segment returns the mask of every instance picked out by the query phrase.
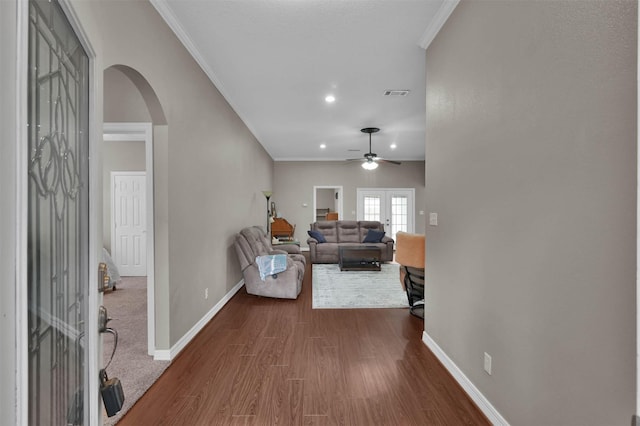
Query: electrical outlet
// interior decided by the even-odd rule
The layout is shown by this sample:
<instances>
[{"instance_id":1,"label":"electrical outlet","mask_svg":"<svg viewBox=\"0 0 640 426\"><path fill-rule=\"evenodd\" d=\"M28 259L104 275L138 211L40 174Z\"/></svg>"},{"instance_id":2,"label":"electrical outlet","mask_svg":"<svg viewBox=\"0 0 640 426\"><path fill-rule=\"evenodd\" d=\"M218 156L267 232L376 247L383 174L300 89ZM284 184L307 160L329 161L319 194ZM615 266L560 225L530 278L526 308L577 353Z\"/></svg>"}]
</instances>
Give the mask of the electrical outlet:
<instances>
[{"instance_id":1,"label":"electrical outlet","mask_svg":"<svg viewBox=\"0 0 640 426\"><path fill-rule=\"evenodd\" d=\"M208 300L208 288L205 288L204 296L206 300L207 298Z\"/></svg>"},{"instance_id":2,"label":"electrical outlet","mask_svg":"<svg viewBox=\"0 0 640 426\"><path fill-rule=\"evenodd\" d=\"M491 375L492 373L492 359L490 355L489 354L485 352L484 355L484 369L487 374Z\"/></svg>"}]
</instances>

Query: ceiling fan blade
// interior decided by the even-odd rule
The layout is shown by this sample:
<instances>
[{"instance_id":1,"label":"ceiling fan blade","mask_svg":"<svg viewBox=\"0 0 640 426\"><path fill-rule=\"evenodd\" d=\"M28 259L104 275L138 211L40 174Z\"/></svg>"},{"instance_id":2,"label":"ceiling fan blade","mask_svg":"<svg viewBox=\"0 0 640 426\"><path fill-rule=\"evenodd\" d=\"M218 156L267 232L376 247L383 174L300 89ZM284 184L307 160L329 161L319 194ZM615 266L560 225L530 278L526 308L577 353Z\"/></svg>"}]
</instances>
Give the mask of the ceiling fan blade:
<instances>
[{"instance_id":1,"label":"ceiling fan blade","mask_svg":"<svg viewBox=\"0 0 640 426\"><path fill-rule=\"evenodd\" d=\"M373 160L375 161L387 163L393 164L396 165L401 165L401 162L392 160L387 160L379 157Z\"/></svg>"},{"instance_id":2,"label":"ceiling fan blade","mask_svg":"<svg viewBox=\"0 0 640 426\"><path fill-rule=\"evenodd\" d=\"M358 158L356 159L346 159L345 161L349 162L360 161L367 161L366 158Z\"/></svg>"}]
</instances>

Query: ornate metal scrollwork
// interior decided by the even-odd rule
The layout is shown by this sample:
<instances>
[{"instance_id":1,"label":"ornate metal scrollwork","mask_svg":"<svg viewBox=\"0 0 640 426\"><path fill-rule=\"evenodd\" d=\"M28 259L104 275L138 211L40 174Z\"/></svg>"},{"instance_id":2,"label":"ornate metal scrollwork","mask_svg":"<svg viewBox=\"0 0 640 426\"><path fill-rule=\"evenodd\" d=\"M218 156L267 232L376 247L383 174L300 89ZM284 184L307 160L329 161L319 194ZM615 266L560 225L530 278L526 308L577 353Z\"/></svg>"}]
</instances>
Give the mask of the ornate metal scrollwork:
<instances>
[{"instance_id":1,"label":"ornate metal scrollwork","mask_svg":"<svg viewBox=\"0 0 640 426\"><path fill-rule=\"evenodd\" d=\"M59 95L55 100L53 125L49 134L39 137L36 145L33 149L33 155L30 160L29 174L33 180L38 194L44 198L52 197L54 203L57 219L61 221L69 200L75 200L79 187L80 178L76 163L76 156L69 146L66 125L63 108L63 99Z\"/></svg>"}]
</instances>

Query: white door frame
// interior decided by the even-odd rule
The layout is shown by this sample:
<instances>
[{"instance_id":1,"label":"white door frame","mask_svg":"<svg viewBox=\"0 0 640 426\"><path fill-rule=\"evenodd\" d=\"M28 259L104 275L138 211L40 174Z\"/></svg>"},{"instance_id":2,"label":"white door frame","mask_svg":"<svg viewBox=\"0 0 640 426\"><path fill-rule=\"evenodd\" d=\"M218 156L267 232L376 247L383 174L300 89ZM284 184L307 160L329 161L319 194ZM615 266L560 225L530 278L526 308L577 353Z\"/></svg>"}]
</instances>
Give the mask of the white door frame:
<instances>
[{"instance_id":1,"label":"white door frame","mask_svg":"<svg viewBox=\"0 0 640 426\"><path fill-rule=\"evenodd\" d=\"M28 133L25 125L28 121L27 103L28 95L28 26L29 6L28 1L16 1L17 11L16 105L16 132L17 154L16 177L17 186L16 193L16 337L16 382L17 386L16 405L16 424L23 425L28 424L28 397L29 393L28 372L28 275L27 231L28 213ZM61 7L89 58L89 88L89 217L101 217L102 193L102 159L101 155L102 131L96 117L96 112L102 109L97 104L98 99L96 82L102 80L102 70L96 68L96 54L70 0L58 0ZM99 390L99 370L101 363L101 337L97 331L99 297L97 275L90 272L98 270L98 264L101 258L102 236L102 228L99 221L89 221L89 282L87 322L95 326L86 326L88 361L88 400L92 402L86 408L90 424L99 424L101 420L101 409Z\"/></svg>"},{"instance_id":2,"label":"white door frame","mask_svg":"<svg viewBox=\"0 0 640 426\"><path fill-rule=\"evenodd\" d=\"M316 216L316 209L317 204L316 195L317 189L332 189L337 191L338 197L338 207L337 212L340 220L344 220L343 209L343 186L333 185L314 185L313 190L313 209L312 213L313 215L310 223L314 223L317 221Z\"/></svg>"},{"instance_id":3,"label":"white door frame","mask_svg":"<svg viewBox=\"0 0 640 426\"><path fill-rule=\"evenodd\" d=\"M640 133L637 133L636 150L637 148L637 157L636 161L637 167L637 180L636 184L637 188L636 227L637 236L636 251L636 344L636 399L635 416L640 416ZM640 83L637 86L637 98L636 102L637 114L637 126L640 126L640 111L639 107L640 93ZM637 81L640 82L640 38L637 39L637 49L638 53L637 62ZM638 22L637 25L637 33L640 37L640 6L637 11ZM634 423L639 420L638 417L634 417Z\"/></svg>"},{"instance_id":4,"label":"white door frame","mask_svg":"<svg viewBox=\"0 0 640 426\"><path fill-rule=\"evenodd\" d=\"M153 174L153 134L152 123L130 122L132 123L104 123L103 132L103 137L105 141L142 141L145 143L146 195L145 199L146 205L146 224L147 236L146 240L147 248L146 254L147 266L147 315L148 355L155 356L155 291L154 268L154 213Z\"/></svg>"}]
</instances>

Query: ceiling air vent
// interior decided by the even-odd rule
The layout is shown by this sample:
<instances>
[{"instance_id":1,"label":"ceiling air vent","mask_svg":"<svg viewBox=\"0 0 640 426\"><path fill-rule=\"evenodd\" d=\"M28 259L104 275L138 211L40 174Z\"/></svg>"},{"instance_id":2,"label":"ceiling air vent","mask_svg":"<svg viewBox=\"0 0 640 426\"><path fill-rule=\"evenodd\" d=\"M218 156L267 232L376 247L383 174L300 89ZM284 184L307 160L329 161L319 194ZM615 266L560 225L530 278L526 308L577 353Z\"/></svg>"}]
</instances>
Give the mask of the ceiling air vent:
<instances>
[{"instance_id":1,"label":"ceiling air vent","mask_svg":"<svg viewBox=\"0 0 640 426\"><path fill-rule=\"evenodd\" d=\"M408 90L392 90L388 89L390 90L385 90L383 93L384 96L401 96L403 97L408 95L410 91Z\"/></svg>"}]
</instances>

